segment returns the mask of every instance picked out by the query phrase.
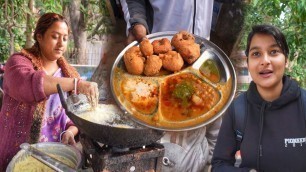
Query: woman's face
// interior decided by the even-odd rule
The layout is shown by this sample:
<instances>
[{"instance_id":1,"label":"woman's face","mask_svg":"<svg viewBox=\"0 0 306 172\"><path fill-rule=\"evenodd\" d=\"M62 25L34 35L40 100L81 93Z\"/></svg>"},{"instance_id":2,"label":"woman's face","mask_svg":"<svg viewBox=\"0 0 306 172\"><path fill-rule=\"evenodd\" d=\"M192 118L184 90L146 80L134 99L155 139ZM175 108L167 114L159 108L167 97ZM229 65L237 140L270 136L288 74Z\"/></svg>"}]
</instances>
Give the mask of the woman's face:
<instances>
[{"instance_id":1,"label":"woman's face","mask_svg":"<svg viewBox=\"0 0 306 172\"><path fill-rule=\"evenodd\" d=\"M63 56L63 54L66 50L68 41L68 27L66 23L65 22L57 21L52 24L47 30L44 35L37 35L37 39L39 43L40 49L43 56L42 58L45 60L52 61L56 60Z\"/></svg>"},{"instance_id":2,"label":"woman's face","mask_svg":"<svg viewBox=\"0 0 306 172\"><path fill-rule=\"evenodd\" d=\"M286 65L286 58L281 49L276 42L272 35L264 34L255 34L252 39L250 45L249 55L248 60L248 68L250 73L253 80L256 84L258 89L273 89L279 86L282 86L282 78L284 74Z\"/></svg>"}]
</instances>

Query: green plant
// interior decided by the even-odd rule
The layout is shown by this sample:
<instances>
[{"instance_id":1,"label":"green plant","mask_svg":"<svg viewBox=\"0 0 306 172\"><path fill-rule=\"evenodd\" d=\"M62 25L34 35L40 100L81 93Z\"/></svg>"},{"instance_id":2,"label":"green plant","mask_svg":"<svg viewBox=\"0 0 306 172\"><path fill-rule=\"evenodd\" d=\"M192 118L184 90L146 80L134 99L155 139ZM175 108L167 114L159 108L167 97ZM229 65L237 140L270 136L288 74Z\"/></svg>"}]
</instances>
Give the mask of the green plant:
<instances>
[{"instance_id":1,"label":"green plant","mask_svg":"<svg viewBox=\"0 0 306 172\"><path fill-rule=\"evenodd\" d=\"M9 55L9 40L5 38L9 37L8 36L8 34L6 30L2 28L0 28L0 61L2 62L6 60Z\"/></svg>"},{"instance_id":2,"label":"green plant","mask_svg":"<svg viewBox=\"0 0 306 172\"><path fill-rule=\"evenodd\" d=\"M306 88L306 48L306 1L286 0L254 0L245 6L245 15L243 31L244 35L240 45L240 49L245 49L246 40L247 34L251 29L253 25L266 23L274 25L280 28L283 32L285 34L290 51L289 56L289 64L288 69L286 73L294 78L299 82L302 87Z\"/></svg>"}]
</instances>

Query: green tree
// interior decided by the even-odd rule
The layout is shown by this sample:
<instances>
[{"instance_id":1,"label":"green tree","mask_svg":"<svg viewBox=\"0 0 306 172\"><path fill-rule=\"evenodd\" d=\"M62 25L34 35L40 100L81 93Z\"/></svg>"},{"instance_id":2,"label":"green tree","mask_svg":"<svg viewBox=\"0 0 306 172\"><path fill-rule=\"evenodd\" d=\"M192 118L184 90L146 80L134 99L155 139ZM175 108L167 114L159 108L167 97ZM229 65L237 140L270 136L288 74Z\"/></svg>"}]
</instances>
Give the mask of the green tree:
<instances>
[{"instance_id":1,"label":"green tree","mask_svg":"<svg viewBox=\"0 0 306 172\"><path fill-rule=\"evenodd\" d=\"M20 50L25 47L30 47L33 42L32 33L39 16L47 12L53 12L61 14L67 17L71 24L69 28L72 28L73 36L70 42L74 50L79 50L85 48L84 43L96 35L100 36L102 34L110 32L111 24L109 15L107 9L105 0L96 1L94 0L63 0L59 1L49 0L26 0L28 1L18 0L11 1L5 0L0 0L0 6L2 10L0 10L0 60L4 61L13 53ZM84 54L77 52L74 56L77 62L82 61L78 59L84 58ZM72 55L68 55L70 58Z\"/></svg>"},{"instance_id":2,"label":"green tree","mask_svg":"<svg viewBox=\"0 0 306 172\"><path fill-rule=\"evenodd\" d=\"M74 47L72 54L69 56L75 58L78 64L85 64L87 59L86 58L85 53L86 46L86 42L91 39L96 35L100 36L100 35L108 32L111 25L109 13L108 13L105 0L101 0L97 2L92 0L77 0L73 1L69 1L67 4L67 8L68 8L71 25L72 33L73 33Z\"/></svg>"},{"instance_id":3,"label":"green tree","mask_svg":"<svg viewBox=\"0 0 306 172\"><path fill-rule=\"evenodd\" d=\"M245 46L247 34L251 29L252 26L256 24L261 24L265 23L272 24L278 27L283 31L285 35L290 49L288 70L285 72L295 78L299 82L302 87L306 88L306 38L306 1L286 0L254 0L247 4L245 10L245 16L243 32L243 38L241 42L241 49L245 49Z\"/></svg>"},{"instance_id":4,"label":"green tree","mask_svg":"<svg viewBox=\"0 0 306 172\"><path fill-rule=\"evenodd\" d=\"M15 50L20 50L24 45L24 40L21 44L20 40L22 40L24 35L24 28L25 28L22 21L26 21L26 17L24 14L28 13L27 12L25 8L18 8L21 6L27 6L27 2L20 0L9 1L5 0L1 0L0 3L1 8L0 17L0 56L2 61L6 59L10 54L14 53Z\"/></svg>"}]
</instances>

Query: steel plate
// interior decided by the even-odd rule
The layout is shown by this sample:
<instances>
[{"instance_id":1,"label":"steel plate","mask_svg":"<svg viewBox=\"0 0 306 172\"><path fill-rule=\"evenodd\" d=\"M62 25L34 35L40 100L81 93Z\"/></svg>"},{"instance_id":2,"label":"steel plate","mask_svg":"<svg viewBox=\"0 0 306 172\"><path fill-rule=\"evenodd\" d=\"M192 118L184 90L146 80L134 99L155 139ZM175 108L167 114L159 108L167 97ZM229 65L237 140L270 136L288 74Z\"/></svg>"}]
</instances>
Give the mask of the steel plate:
<instances>
[{"instance_id":1,"label":"steel plate","mask_svg":"<svg viewBox=\"0 0 306 172\"><path fill-rule=\"evenodd\" d=\"M201 52L201 56L192 64L184 67L181 71L174 73L165 73L158 76L152 77L141 75L132 75L127 73L123 59L124 54L130 47L139 45L139 43L135 41L128 45L117 57L113 65L111 73L111 90L116 102L123 111L133 120L140 124L154 129L166 131L182 131L194 129L204 126L212 122L222 115L225 110L227 109L234 97L236 86L236 75L232 64L226 54L221 49L211 42L204 38L194 35L196 43L200 44ZM198 116L178 121L170 120L166 118L166 114L162 114L161 107L160 109L161 103L160 98L162 93L160 90L162 84L170 77L187 73L194 75L214 89L217 90L220 96L220 100L207 112ZM146 83L155 87L158 88L158 101L155 110L149 113L140 110L135 107L128 101L128 97L123 93L124 91L122 87L126 84L125 80L135 80ZM218 70L220 76L218 81L213 81L203 74L200 69L203 64L209 61L213 61ZM168 38L171 42L172 36L178 32L159 32L147 36L150 41L151 42L157 39Z\"/></svg>"}]
</instances>

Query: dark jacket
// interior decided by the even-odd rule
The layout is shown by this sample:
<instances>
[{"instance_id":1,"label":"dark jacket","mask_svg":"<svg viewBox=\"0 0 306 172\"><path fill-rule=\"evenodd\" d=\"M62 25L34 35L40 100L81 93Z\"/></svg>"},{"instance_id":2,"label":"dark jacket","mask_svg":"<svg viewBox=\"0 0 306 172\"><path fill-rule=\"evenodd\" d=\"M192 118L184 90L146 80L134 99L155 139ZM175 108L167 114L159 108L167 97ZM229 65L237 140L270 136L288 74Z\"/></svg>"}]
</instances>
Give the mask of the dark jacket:
<instances>
[{"instance_id":1,"label":"dark jacket","mask_svg":"<svg viewBox=\"0 0 306 172\"><path fill-rule=\"evenodd\" d=\"M254 169L267 172L290 171L298 172L306 170L306 141L305 137L306 133L305 116L303 113L301 98L301 90L298 85L295 81L286 76L282 79L284 84L280 97L272 102L267 102L261 98L256 88L256 85L252 82L248 91L247 92L247 106L248 112L247 119L244 131L244 137L241 146L241 154L242 162L239 168L234 167L235 159L234 155L237 150L237 144L234 129L233 107L231 105L223 117L223 121L218 138L216 146L214 151L212 163L213 167L213 171L224 171L228 172L233 171L249 171L250 169Z\"/></svg>"}]
</instances>

